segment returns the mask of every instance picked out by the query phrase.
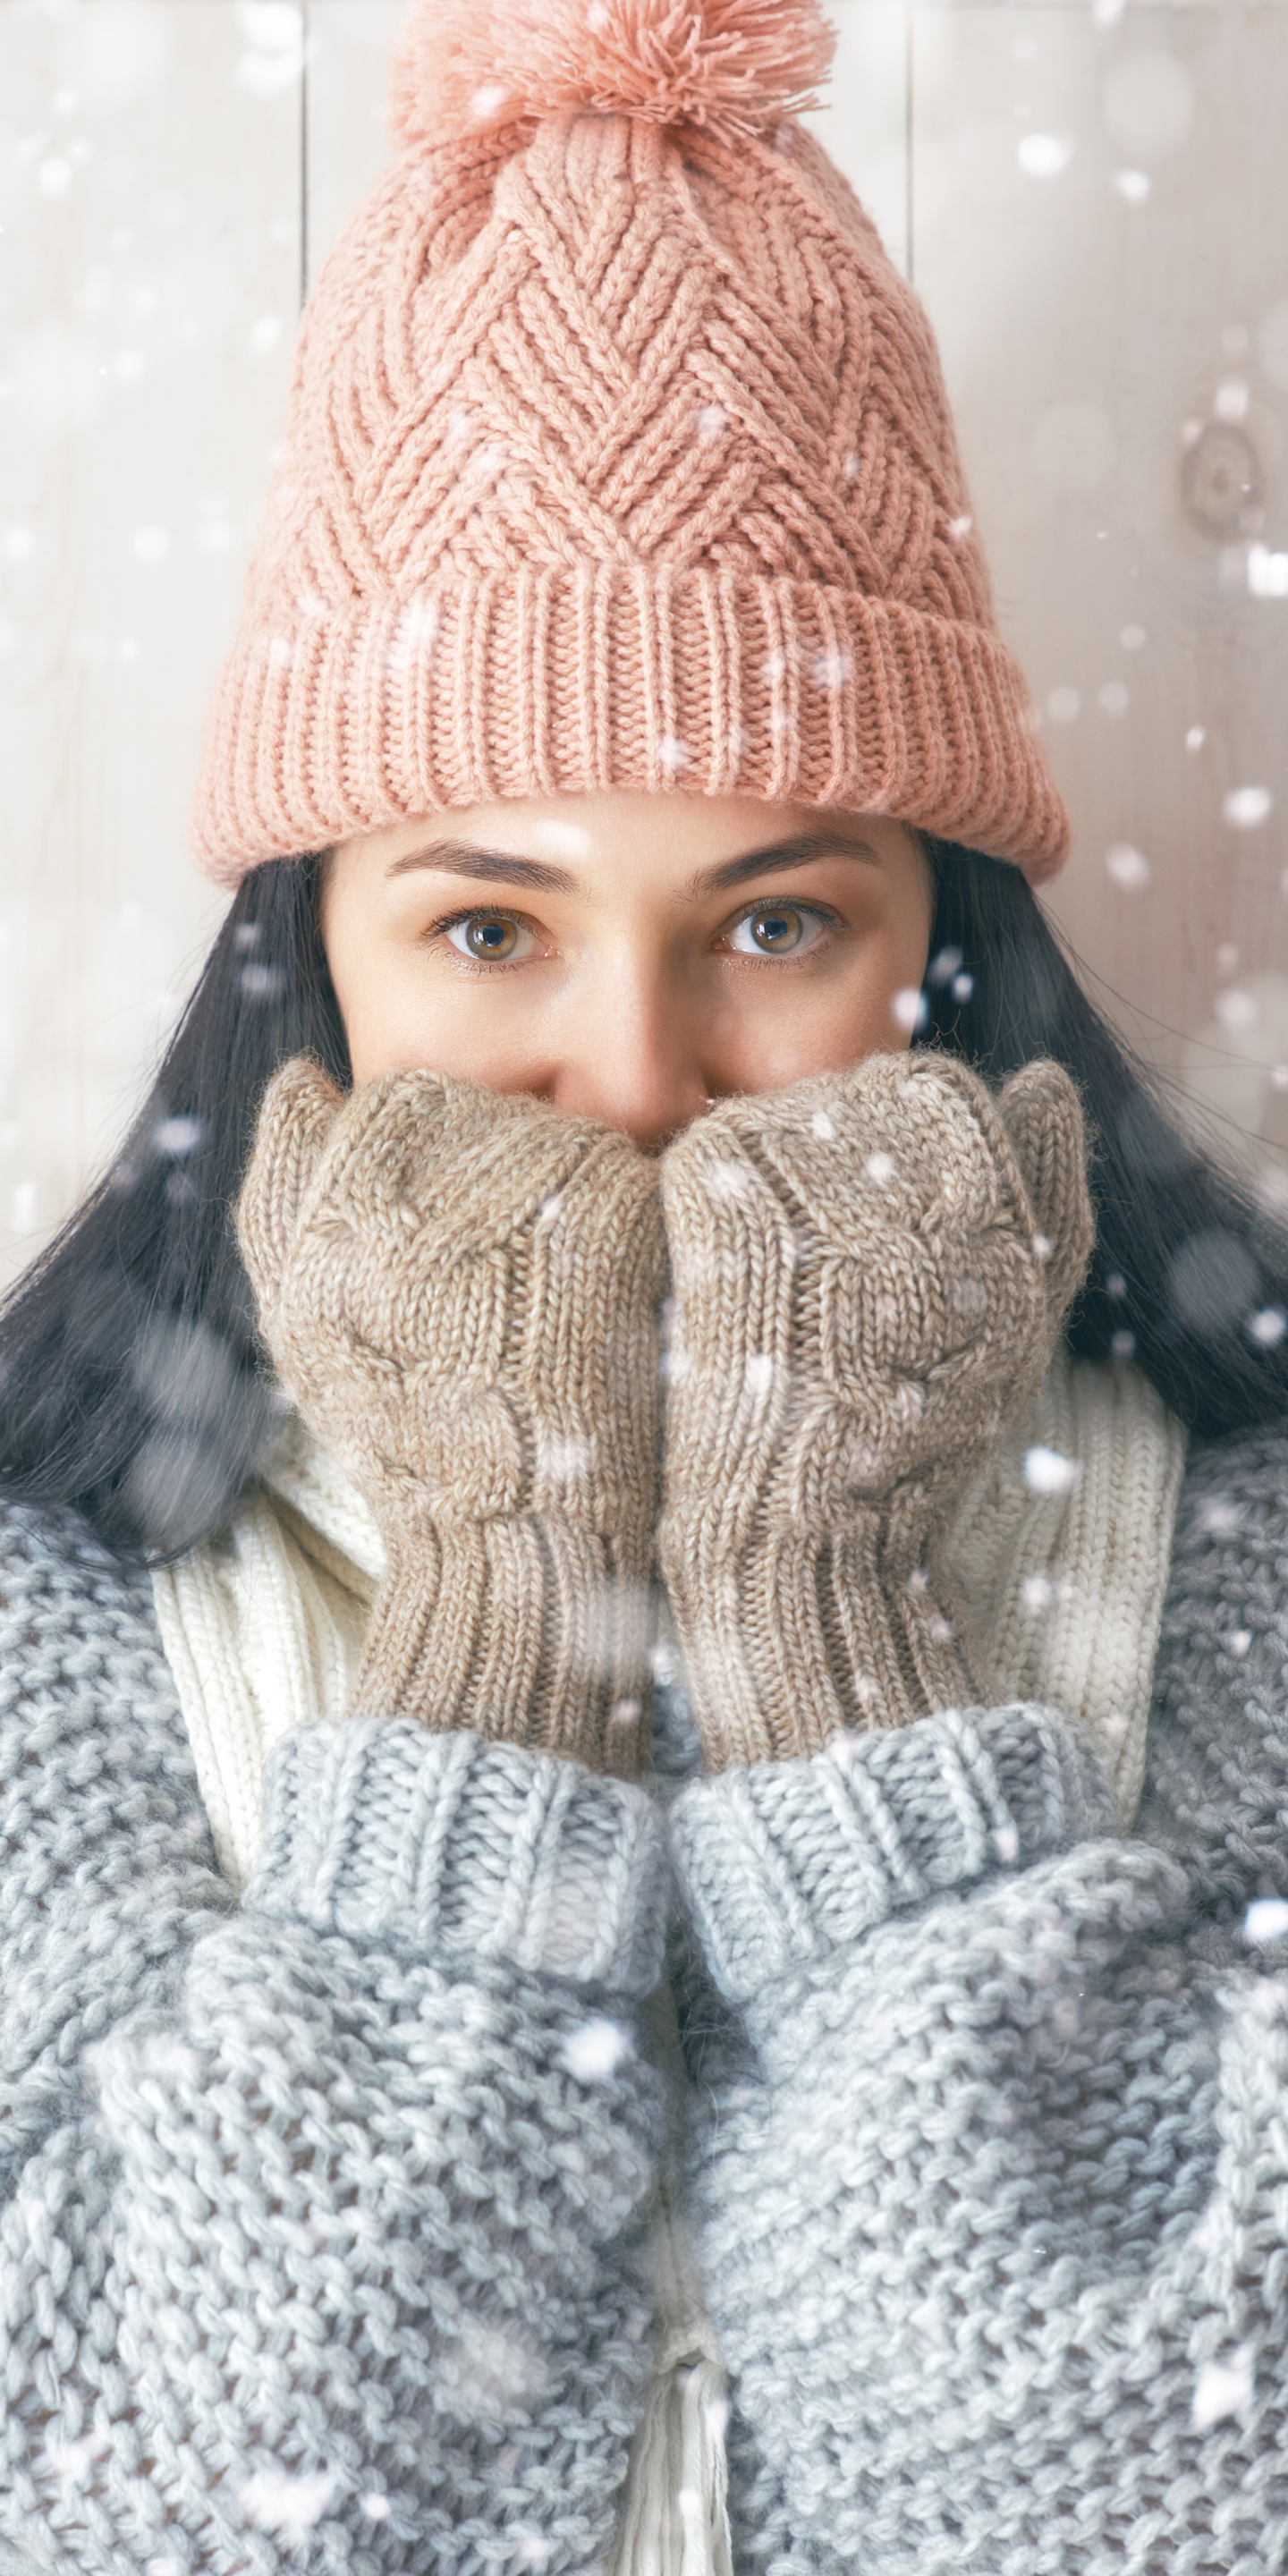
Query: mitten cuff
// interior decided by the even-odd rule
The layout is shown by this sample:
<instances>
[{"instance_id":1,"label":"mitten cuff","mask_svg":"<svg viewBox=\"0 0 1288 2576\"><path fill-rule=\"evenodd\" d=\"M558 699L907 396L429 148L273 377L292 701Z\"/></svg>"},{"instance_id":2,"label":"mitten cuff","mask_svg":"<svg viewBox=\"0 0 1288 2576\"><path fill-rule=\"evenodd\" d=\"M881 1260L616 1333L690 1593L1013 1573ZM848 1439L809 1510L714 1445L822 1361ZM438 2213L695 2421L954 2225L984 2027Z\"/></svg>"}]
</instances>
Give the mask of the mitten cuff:
<instances>
[{"instance_id":1,"label":"mitten cuff","mask_svg":"<svg viewBox=\"0 0 1288 2576\"><path fill-rule=\"evenodd\" d=\"M661 1829L647 1792L621 1781L596 1777L576 1763L454 1733L431 1735L414 1722L353 1720L296 1727L276 1744L266 1764L264 1830L260 1861L242 1900L247 1911L304 1922L358 1940L397 1940L419 1951L506 1960L525 1971L602 1984L626 1996L643 1996L660 1984L668 1875Z\"/></svg>"},{"instance_id":2,"label":"mitten cuff","mask_svg":"<svg viewBox=\"0 0 1288 2576\"><path fill-rule=\"evenodd\" d=\"M1004 1870L1020 1868L1089 1836L1119 1832L1110 1779L1088 1734L1054 1710L1026 1704L939 1713L899 1730L840 1737L809 1761L768 1763L695 1781L679 1795L670 1816L673 1855L686 1907L715 1982L730 2000L746 2000L771 1980L839 1953L885 1917Z\"/></svg>"}]
</instances>

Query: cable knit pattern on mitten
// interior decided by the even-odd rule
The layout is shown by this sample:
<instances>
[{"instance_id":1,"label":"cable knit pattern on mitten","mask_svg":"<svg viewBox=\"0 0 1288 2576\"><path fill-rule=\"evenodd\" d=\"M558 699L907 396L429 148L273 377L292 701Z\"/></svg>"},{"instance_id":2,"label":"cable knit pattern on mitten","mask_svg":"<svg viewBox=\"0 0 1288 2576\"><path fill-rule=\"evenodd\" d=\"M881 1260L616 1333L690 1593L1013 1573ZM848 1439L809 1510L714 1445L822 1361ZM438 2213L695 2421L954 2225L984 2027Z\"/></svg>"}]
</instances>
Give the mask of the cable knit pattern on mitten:
<instances>
[{"instance_id":1,"label":"cable knit pattern on mitten","mask_svg":"<svg viewBox=\"0 0 1288 2576\"><path fill-rule=\"evenodd\" d=\"M303 1414L372 1507L389 1566L374 1606L353 1707L365 1715L403 1714L625 1772L638 1768L645 1731L648 1590L658 1455L657 1312L665 1255L654 1165L617 1131L434 1073L400 1072L365 1085L345 1102L313 1064L298 1059L269 1085L238 1210L240 1236L267 1343Z\"/></svg>"},{"instance_id":2,"label":"cable knit pattern on mitten","mask_svg":"<svg viewBox=\"0 0 1288 2576\"><path fill-rule=\"evenodd\" d=\"M1121 1821L1133 1822L1145 1765L1147 1726L1177 1503L1185 1463L1186 1435L1144 1375L1129 1363L1075 1359L1062 1338L1032 1405L1008 1426L957 1512L945 1546L950 1578L986 1651L1002 1697L1049 1703L1085 1721L1110 1765Z\"/></svg>"},{"instance_id":3,"label":"cable knit pattern on mitten","mask_svg":"<svg viewBox=\"0 0 1288 2576\"><path fill-rule=\"evenodd\" d=\"M959 1059L930 1054L878 1057L759 1100L731 1099L685 1132L663 1157L662 1190L675 1294L658 1551L709 1767L811 1752L842 1728L901 1724L926 1711L988 1694L988 1677L948 1588L941 1547L953 1511L1007 1418L1033 1395L1089 1249L1091 1228L1078 1097L1060 1067L1034 1064L1016 1076L998 1101Z\"/></svg>"}]
</instances>

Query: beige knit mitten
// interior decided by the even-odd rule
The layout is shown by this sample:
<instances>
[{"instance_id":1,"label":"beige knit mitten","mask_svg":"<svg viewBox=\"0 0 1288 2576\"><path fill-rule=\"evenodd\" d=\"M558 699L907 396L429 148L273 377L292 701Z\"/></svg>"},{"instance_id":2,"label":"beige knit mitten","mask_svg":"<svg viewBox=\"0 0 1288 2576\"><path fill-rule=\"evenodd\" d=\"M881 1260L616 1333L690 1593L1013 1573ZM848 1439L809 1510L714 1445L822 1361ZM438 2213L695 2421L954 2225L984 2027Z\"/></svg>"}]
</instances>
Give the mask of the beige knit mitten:
<instances>
[{"instance_id":1,"label":"beige knit mitten","mask_svg":"<svg viewBox=\"0 0 1288 2576\"><path fill-rule=\"evenodd\" d=\"M627 1776L640 1768L646 1737L648 1594L659 1450L656 1310L666 1272L656 1167L617 1131L427 1071L388 1074L343 1098L310 1060L295 1059L268 1086L236 1218L266 1344L306 1423L335 1455L374 1513L389 1554L352 1703L357 1714L410 1715L437 1729L462 1728Z\"/></svg>"},{"instance_id":2,"label":"beige knit mitten","mask_svg":"<svg viewBox=\"0 0 1288 2576\"><path fill-rule=\"evenodd\" d=\"M684 1133L662 1158L662 1192L674 1290L659 1555L708 1768L813 1753L841 1730L894 1725L988 1691L988 1680L944 1580L940 1545L955 1508L1005 1421L1039 1384L1093 1235L1080 1105L1069 1077L1054 1063L1029 1064L995 1098L960 1060L930 1052L881 1057L763 1098L730 1100Z\"/></svg>"}]
</instances>

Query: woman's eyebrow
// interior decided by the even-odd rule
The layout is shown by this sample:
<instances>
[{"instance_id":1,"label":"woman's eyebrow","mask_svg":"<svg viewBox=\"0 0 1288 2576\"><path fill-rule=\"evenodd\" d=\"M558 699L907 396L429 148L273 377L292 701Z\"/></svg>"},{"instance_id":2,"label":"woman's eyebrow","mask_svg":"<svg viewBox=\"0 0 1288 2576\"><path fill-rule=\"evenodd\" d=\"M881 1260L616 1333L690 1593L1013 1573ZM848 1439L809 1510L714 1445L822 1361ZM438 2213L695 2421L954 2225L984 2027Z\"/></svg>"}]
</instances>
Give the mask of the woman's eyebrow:
<instances>
[{"instance_id":1,"label":"woman's eyebrow","mask_svg":"<svg viewBox=\"0 0 1288 2576\"><path fill-rule=\"evenodd\" d=\"M448 839L411 852L392 862L385 872L388 879L418 869L428 869L482 880L506 882L549 892L575 892L575 879L566 869L495 849L475 846L456 839Z\"/></svg>"},{"instance_id":2,"label":"woman's eyebrow","mask_svg":"<svg viewBox=\"0 0 1288 2576\"><path fill-rule=\"evenodd\" d=\"M813 830L698 872L690 879L688 891L693 897L734 888L761 873L802 867L821 857L850 856L880 866L877 850L863 838L836 828Z\"/></svg>"}]
</instances>

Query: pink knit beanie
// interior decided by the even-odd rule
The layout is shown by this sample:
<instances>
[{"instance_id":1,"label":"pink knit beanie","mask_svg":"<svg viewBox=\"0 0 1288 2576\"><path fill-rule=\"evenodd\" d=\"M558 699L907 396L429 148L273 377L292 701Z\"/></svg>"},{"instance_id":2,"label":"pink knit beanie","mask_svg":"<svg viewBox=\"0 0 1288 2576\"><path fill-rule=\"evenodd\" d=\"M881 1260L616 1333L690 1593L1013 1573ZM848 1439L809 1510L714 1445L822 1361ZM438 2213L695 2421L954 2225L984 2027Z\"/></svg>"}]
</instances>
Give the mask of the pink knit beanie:
<instances>
[{"instance_id":1,"label":"pink knit beanie","mask_svg":"<svg viewBox=\"0 0 1288 2576\"><path fill-rule=\"evenodd\" d=\"M835 38L811 0L415 0L395 54L390 114L398 155L325 264L303 325L281 464L247 582L242 628L212 711L193 827L199 864L229 887L251 866L423 813L496 798L674 788L889 814L1019 864L1037 884L1064 858L1068 820L1041 756L1022 674L998 634L930 326L847 184L794 114L829 65Z\"/></svg>"}]
</instances>

